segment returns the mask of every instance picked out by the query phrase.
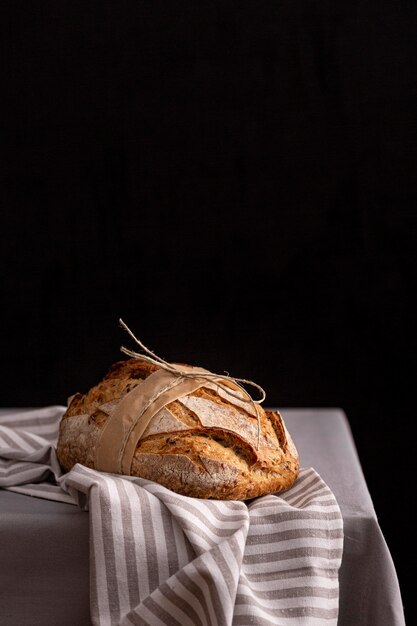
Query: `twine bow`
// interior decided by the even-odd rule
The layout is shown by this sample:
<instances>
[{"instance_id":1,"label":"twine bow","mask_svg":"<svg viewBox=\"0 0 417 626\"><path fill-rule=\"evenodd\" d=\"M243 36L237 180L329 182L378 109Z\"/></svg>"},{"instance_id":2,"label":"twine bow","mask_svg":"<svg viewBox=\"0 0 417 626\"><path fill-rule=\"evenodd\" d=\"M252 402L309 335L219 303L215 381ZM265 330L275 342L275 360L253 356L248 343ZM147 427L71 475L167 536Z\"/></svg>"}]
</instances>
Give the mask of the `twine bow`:
<instances>
[{"instance_id":1,"label":"twine bow","mask_svg":"<svg viewBox=\"0 0 417 626\"><path fill-rule=\"evenodd\" d=\"M179 365L169 363L145 346L142 341L137 338L120 317L119 322L121 327L126 331L145 353L136 352L121 345L120 351L128 356L148 362L158 366L163 369L170 372L181 379L191 378L203 381L210 381L222 388L225 393L241 401L251 403L256 413L258 425L257 438L257 446L259 449L260 435L260 417L257 405L259 405L265 400L266 394L263 388L253 381L242 378L232 377L227 374L218 374L205 370L196 372L184 368ZM251 395L241 384L249 385L260 391L260 399L254 399ZM234 392L233 389L226 383L231 383L240 389L243 394Z\"/></svg>"}]
</instances>

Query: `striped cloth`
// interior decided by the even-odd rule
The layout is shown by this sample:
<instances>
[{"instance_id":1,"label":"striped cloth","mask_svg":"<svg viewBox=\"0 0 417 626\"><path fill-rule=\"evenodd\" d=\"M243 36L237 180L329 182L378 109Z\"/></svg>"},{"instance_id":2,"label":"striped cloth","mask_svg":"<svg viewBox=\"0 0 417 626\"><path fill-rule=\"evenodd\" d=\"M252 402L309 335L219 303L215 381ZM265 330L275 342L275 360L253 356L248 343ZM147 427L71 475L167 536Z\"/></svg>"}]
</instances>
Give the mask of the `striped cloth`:
<instances>
[{"instance_id":1,"label":"striped cloth","mask_svg":"<svg viewBox=\"0 0 417 626\"><path fill-rule=\"evenodd\" d=\"M90 512L90 599L92 624L102 626L161 626L292 625L312 626L337 624L339 588L338 577L343 545L343 529L341 513L333 494L313 468L303 469L294 486L279 496L269 495L246 502L203 500L181 496L155 483L142 479L98 472L78 464L69 473L62 475L55 453L58 426L64 407L57 406L10 415L0 415L0 487L40 497L77 504Z\"/></svg>"}]
</instances>

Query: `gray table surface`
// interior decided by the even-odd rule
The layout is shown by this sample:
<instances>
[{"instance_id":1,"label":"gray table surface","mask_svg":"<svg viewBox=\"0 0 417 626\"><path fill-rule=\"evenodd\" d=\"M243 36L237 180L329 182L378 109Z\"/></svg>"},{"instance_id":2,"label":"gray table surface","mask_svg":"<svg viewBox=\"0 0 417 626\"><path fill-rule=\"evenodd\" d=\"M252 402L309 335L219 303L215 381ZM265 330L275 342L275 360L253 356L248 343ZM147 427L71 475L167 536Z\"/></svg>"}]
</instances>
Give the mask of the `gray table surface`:
<instances>
[{"instance_id":1,"label":"gray table surface","mask_svg":"<svg viewBox=\"0 0 417 626\"><path fill-rule=\"evenodd\" d=\"M0 626L89 626L89 539L88 514L71 505L58 503L0 490ZM280 409L299 452L302 467L313 467L327 483L337 498L344 520L344 547L340 578L340 601L339 626L403 626L405 622L397 576L390 553L378 524L377 518L359 461L347 418L340 409L293 409Z\"/></svg>"}]
</instances>

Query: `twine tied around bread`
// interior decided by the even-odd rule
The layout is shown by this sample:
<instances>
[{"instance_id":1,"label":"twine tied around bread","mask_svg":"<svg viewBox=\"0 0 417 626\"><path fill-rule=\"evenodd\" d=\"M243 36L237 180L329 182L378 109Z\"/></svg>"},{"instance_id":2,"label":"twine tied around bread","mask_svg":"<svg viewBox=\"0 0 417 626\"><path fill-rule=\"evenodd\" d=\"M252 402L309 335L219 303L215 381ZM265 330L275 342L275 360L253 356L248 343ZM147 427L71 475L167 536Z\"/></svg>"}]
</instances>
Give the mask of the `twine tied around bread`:
<instances>
[{"instance_id":1,"label":"twine tied around bread","mask_svg":"<svg viewBox=\"0 0 417 626\"><path fill-rule=\"evenodd\" d=\"M213 383L222 389L227 394L241 401L250 403L254 408L257 418L257 448L259 448L260 440L260 416L257 406L265 400L266 394L263 388L253 381L242 378L233 377L228 374L217 374L201 368L190 369L180 365L167 362L144 345L142 341L137 338L120 317L119 322L120 326L126 331L145 353L138 353L121 345L120 351L132 358L145 361L173 374L175 377L172 387L185 379L194 379L200 381L205 381ZM260 398L254 399L248 391L243 386L243 384L249 385L257 389L260 394ZM238 389L241 393L232 390L231 385Z\"/></svg>"}]
</instances>

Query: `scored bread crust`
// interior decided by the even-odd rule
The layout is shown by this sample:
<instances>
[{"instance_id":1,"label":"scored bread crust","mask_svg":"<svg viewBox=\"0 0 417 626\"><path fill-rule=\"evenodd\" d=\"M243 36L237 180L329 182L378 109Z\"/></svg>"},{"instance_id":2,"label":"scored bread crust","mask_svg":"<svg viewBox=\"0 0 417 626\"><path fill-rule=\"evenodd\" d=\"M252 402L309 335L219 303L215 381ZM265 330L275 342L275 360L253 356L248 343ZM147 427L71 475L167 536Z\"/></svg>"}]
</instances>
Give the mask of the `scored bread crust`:
<instances>
[{"instance_id":1,"label":"scored bread crust","mask_svg":"<svg viewBox=\"0 0 417 626\"><path fill-rule=\"evenodd\" d=\"M299 460L297 451L279 412L264 409L257 404L260 421L260 438L258 447L258 419L247 403L237 402L219 389L201 387L188 395L171 402L154 416L137 444L130 471L131 475L157 482L180 494L201 498L244 500L287 489L294 483L299 471ZM61 419L57 455L63 469L68 472L77 462L94 469L95 456L99 438L112 409L119 400L160 367L138 359L129 359L114 364L102 381L84 394L76 393L70 400L67 410Z\"/></svg>"}]
</instances>

